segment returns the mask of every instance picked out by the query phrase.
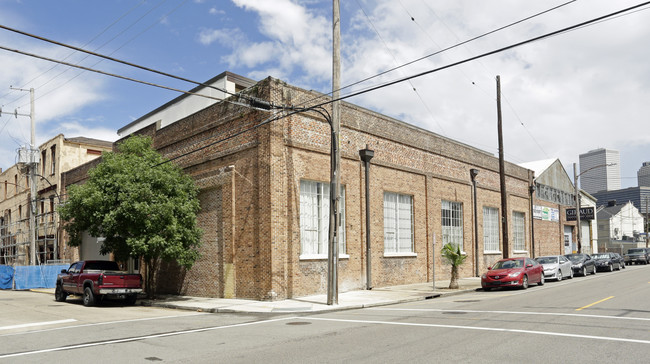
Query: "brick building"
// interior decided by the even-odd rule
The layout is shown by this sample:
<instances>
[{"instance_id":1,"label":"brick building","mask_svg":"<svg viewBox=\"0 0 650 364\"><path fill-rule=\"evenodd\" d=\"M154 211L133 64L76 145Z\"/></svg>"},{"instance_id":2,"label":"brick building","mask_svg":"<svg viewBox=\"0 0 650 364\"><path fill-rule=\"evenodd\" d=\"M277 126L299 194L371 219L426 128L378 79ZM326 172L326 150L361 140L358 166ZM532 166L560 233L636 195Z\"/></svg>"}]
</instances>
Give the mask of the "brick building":
<instances>
[{"instance_id":1,"label":"brick building","mask_svg":"<svg viewBox=\"0 0 650 364\"><path fill-rule=\"evenodd\" d=\"M20 162L0 173L0 264L13 265L25 265L44 264L64 259L66 247L60 238L60 230L58 216L55 211L63 192L61 176L67 171L99 157L103 151L112 150L112 143L105 141L83 137L65 138L63 134L59 134L38 147L39 157L36 171L36 196L31 197L29 165ZM30 224L31 209L30 204L31 199L35 199L37 214L35 224L35 254L36 262L30 262L31 251Z\"/></svg>"},{"instance_id":2,"label":"brick building","mask_svg":"<svg viewBox=\"0 0 650 364\"><path fill-rule=\"evenodd\" d=\"M549 159L521 164L521 166L533 170L535 174L535 189L533 202L534 256L569 254L577 250L577 238L576 221L567 221L566 209L575 207L575 191L574 186L559 159ZM583 239L587 241L586 235Z\"/></svg>"},{"instance_id":3,"label":"brick building","mask_svg":"<svg viewBox=\"0 0 650 364\"><path fill-rule=\"evenodd\" d=\"M133 133L151 135L156 148L194 178L200 189L199 226L204 230L200 259L187 271L172 264L164 266L159 277L159 291L199 296L248 298L270 300L327 292L327 249L330 143L330 128L326 120L316 112L292 113L285 109L262 110L244 106L245 98L235 96L197 111L176 121L158 122L151 114L178 115L175 110L187 96L181 96L121 129L124 138ZM475 276L504 255L500 216L501 206L498 159L489 153L349 103L342 103L341 137L342 226L338 278L340 291L364 289L366 281L366 223L370 224L372 286L376 287L430 281L449 277L451 268L440 259L440 249L445 242L459 244L468 257L460 271L462 276ZM506 162L509 256L531 256L532 208L530 194L533 175L531 170ZM246 87L243 93L279 105L304 105L327 100L322 94L301 89L271 77ZM367 147L375 152L370 164L370 221L365 221L365 168L358 151ZM475 237L473 187L469 169L479 169L476 179L477 243ZM81 166L71 178L68 184L82 181L84 172ZM232 73L221 74L233 80Z\"/></svg>"}]
</instances>

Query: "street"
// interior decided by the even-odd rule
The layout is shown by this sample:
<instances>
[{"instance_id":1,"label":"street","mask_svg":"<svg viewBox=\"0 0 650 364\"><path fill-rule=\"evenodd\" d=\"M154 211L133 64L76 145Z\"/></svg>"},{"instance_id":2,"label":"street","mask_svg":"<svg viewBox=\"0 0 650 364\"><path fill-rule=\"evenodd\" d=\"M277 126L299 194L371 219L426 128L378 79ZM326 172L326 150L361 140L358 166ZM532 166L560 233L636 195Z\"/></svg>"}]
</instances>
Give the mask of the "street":
<instances>
[{"instance_id":1,"label":"street","mask_svg":"<svg viewBox=\"0 0 650 364\"><path fill-rule=\"evenodd\" d=\"M650 266L629 266L624 270L553 282L523 290L478 291L459 295L389 306L316 314L214 314L136 306L128 307L116 302L99 307L85 307L73 299L65 303L56 303L50 295L31 292L0 291L0 362L32 363L53 362L134 363L168 362L173 363L258 362L275 363L334 362L463 362L476 361L492 363L529 362L644 362L650 354Z\"/></svg>"}]
</instances>

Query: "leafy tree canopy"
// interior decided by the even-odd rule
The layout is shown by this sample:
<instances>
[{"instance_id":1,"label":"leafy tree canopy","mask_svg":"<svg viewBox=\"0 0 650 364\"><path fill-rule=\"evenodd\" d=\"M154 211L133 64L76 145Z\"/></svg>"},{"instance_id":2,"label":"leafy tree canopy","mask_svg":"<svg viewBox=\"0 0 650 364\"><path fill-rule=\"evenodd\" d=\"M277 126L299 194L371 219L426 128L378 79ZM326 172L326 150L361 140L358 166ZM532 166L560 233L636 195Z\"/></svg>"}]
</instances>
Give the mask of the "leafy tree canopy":
<instances>
[{"instance_id":1,"label":"leafy tree canopy","mask_svg":"<svg viewBox=\"0 0 650 364\"><path fill-rule=\"evenodd\" d=\"M197 227L196 214L199 209L198 191L192 179L177 166L171 163L159 164L166 160L152 147L151 137L133 136L119 143L117 152L103 153L101 162L88 173L89 178L84 184L69 186L67 200L59 212L70 238L69 245L80 246L83 231L87 231L91 236L106 237L100 249L102 254L112 253L120 260L130 257L143 257L149 268L156 270L158 260L173 261L189 269L199 256L197 249L200 244L201 230Z\"/></svg>"}]
</instances>

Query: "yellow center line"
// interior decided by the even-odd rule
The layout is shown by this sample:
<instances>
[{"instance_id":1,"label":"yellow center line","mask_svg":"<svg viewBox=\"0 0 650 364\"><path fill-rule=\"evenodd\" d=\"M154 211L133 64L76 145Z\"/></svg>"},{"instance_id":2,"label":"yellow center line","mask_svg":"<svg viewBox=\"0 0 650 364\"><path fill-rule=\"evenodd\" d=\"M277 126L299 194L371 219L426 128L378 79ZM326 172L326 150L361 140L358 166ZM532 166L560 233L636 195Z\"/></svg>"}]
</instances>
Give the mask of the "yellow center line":
<instances>
[{"instance_id":1,"label":"yellow center line","mask_svg":"<svg viewBox=\"0 0 650 364\"><path fill-rule=\"evenodd\" d=\"M611 297L608 297L590 304L577 309L575 310L577 311L584 310L582 309L588 308L599 303L603 302L612 298L614 298L614 296L609 296Z\"/></svg>"}]
</instances>

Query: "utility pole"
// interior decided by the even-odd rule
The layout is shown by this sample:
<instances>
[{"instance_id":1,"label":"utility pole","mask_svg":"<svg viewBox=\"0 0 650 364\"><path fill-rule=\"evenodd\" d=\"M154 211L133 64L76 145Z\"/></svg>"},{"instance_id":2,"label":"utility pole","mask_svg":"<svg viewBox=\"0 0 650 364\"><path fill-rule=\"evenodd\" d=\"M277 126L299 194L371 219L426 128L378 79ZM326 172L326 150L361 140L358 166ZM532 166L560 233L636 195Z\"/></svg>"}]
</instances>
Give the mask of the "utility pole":
<instances>
[{"instance_id":1,"label":"utility pole","mask_svg":"<svg viewBox=\"0 0 650 364\"><path fill-rule=\"evenodd\" d=\"M340 212L340 145L339 137L340 129L340 101L334 101L332 104L332 137L331 142L332 146L331 150L332 154L331 169L330 194L331 201L330 206L330 222L328 260L328 287L327 304L330 305L338 304L338 258L339 236ZM334 100L340 98L340 13L339 0L333 0L333 55L332 96Z\"/></svg>"},{"instance_id":2,"label":"utility pole","mask_svg":"<svg viewBox=\"0 0 650 364\"><path fill-rule=\"evenodd\" d=\"M14 113L15 117L20 116L30 116L31 132L31 136L29 152L29 158L30 188L30 224L29 228L30 238L30 265L36 265L36 233L37 195L37 188L36 171L39 160L39 154L37 149L36 151L35 124L34 88L25 89L10 87L11 90L26 91L30 91L30 115L19 114L17 110Z\"/></svg>"},{"instance_id":3,"label":"utility pole","mask_svg":"<svg viewBox=\"0 0 650 364\"><path fill-rule=\"evenodd\" d=\"M577 171L577 167L576 163L573 163L574 177L575 198L576 200L576 212L577 234L577 252L580 253L582 252L581 237L581 232L580 199L577 176L578 176Z\"/></svg>"},{"instance_id":4,"label":"utility pole","mask_svg":"<svg viewBox=\"0 0 650 364\"><path fill-rule=\"evenodd\" d=\"M500 76L498 74L496 78L497 86L497 106L498 128L498 140L499 162L500 182L501 200L502 222L503 244L503 258L509 258L508 220L507 217L508 213L507 204L507 198L504 155L503 144L502 119L501 106Z\"/></svg>"}]
</instances>

